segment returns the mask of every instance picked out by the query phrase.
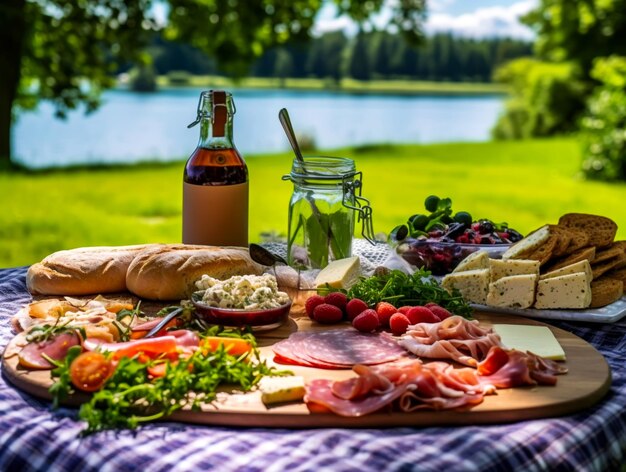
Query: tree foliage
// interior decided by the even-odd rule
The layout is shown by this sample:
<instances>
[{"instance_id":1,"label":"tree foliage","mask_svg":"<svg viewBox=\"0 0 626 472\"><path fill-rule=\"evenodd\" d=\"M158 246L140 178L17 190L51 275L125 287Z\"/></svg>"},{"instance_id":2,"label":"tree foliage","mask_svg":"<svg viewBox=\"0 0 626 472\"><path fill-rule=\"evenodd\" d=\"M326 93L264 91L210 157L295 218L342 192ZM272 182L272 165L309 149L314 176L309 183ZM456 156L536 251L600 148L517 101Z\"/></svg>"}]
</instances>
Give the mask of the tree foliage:
<instances>
[{"instance_id":1,"label":"tree foliage","mask_svg":"<svg viewBox=\"0 0 626 472\"><path fill-rule=\"evenodd\" d=\"M18 103L24 107L34 107L39 99L52 100L59 116L63 116L70 110L84 103L88 111L97 108L101 90L113 85L112 73L124 62L138 59L152 29L158 27L152 19L151 0L3 0L0 4L0 147L0 159L8 159L11 151L10 128ZM169 0L169 18L164 33L168 39L186 41L218 60L221 68L232 75L247 75L251 63L269 48L308 37L316 14L322 5L322 0ZM421 28L424 11L424 0L401 0L392 4L390 23L414 43L422 38ZM339 10L362 22L367 22L372 14L381 9L384 0L334 0Z\"/></svg>"},{"instance_id":2,"label":"tree foliage","mask_svg":"<svg viewBox=\"0 0 626 472\"><path fill-rule=\"evenodd\" d=\"M584 144L583 165L583 170L587 176L605 180L626 180L626 57L610 56L611 57L595 59L591 73L592 77L600 82L593 92L588 101L587 110L581 122L581 132Z\"/></svg>"}]
</instances>

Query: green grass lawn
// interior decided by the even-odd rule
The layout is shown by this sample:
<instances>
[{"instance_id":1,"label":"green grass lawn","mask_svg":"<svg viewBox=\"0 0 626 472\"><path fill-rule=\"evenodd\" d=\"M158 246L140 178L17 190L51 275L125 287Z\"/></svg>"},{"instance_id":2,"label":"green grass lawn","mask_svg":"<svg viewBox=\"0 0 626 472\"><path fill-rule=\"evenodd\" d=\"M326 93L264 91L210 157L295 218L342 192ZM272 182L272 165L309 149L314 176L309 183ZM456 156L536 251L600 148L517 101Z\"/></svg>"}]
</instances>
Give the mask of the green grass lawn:
<instances>
[{"instance_id":1,"label":"green grass lawn","mask_svg":"<svg viewBox=\"0 0 626 472\"><path fill-rule=\"evenodd\" d=\"M508 88L505 84L491 83L445 82L405 80L382 80L360 81L352 79L341 79L339 84L332 80L325 80L313 78L299 78L287 79L252 77L241 79L235 82L228 78L217 76L189 76L187 86L210 88L286 88L300 90L339 90L343 92L364 93L421 94L447 95L504 94L508 92ZM159 76L157 82L159 86L175 86L167 76Z\"/></svg>"},{"instance_id":2,"label":"green grass lawn","mask_svg":"<svg viewBox=\"0 0 626 472\"><path fill-rule=\"evenodd\" d=\"M626 238L626 213L623 208L626 184L610 184L584 181L577 176L580 159L578 144L574 140L555 139L515 142L463 143L427 145L388 146L384 145L334 151L332 154L354 158L364 177L364 195L371 200L374 211L374 224L376 232L387 232L412 214L423 211L423 199L430 194L452 197L454 211L467 210L476 218L485 217L504 222L525 233L547 222L555 222L561 214L568 212L593 212L612 217L620 225L619 238ZM23 173L0 172L0 268L29 264L56 250L88 245L106 245L151 242L179 242L181 237L182 161L172 164ZM246 156L250 174L250 241L257 241L262 231L274 231L285 234L287 226L287 207L292 188L291 183L282 181L281 176L289 172L292 155Z\"/></svg>"}]
</instances>

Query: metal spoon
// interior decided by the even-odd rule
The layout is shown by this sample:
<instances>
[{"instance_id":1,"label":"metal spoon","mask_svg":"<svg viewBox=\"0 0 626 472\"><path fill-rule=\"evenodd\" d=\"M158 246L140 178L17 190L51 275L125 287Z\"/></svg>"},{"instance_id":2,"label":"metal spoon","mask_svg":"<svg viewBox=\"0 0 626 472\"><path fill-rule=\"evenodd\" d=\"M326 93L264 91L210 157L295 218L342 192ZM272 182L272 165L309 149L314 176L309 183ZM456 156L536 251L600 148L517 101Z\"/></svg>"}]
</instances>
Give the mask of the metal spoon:
<instances>
[{"instance_id":1,"label":"metal spoon","mask_svg":"<svg viewBox=\"0 0 626 472\"><path fill-rule=\"evenodd\" d=\"M282 257L278 255L273 253L267 249L262 246L257 244L251 243L249 246L249 251L251 259L261 265L271 267L278 263L281 263L285 265L288 265L287 261Z\"/></svg>"},{"instance_id":2,"label":"metal spoon","mask_svg":"<svg viewBox=\"0 0 626 472\"><path fill-rule=\"evenodd\" d=\"M304 158L301 151L293 128L291 122L288 112L286 108L282 108L279 112L279 120L281 123L293 150L298 160L302 164L304 164Z\"/></svg>"}]
</instances>

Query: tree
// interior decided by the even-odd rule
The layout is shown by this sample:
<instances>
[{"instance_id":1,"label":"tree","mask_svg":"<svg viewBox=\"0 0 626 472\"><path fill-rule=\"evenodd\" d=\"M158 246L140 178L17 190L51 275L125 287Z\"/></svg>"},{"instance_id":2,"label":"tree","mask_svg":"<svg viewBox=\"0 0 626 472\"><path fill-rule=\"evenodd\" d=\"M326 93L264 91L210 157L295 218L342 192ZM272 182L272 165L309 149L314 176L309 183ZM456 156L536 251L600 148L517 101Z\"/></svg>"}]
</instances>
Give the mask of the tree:
<instances>
[{"instance_id":1,"label":"tree","mask_svg":"<svg viewBox=\"0 0 626 472\"><path fill-rule=\"evenodd\" d=\"M626 0L541 0L536 8L523 18L524 22L535 29L538 34L534 49L540 58L554 62L568 61L577 63L587 75L591 71L595 57L605 57L614 54L626 56Z\"/></svg>"},{"instance_id":2,"label":"tree","mask_svg":"<svg viewBox=\"0 0 626 472\"><path fill-rule=\"evenodd\" d=\"M355 38L353 47L351 53L349 67L349 73L351 77L357 80L369 80L370 76L370 62L367 47L367 42L363 33L359 33Z\"/></svg>"},{"instance_id":3,"label":"tree","mask_svg":"<svg viewBox=\"0 0 626 472\"><path fill-rule=\"evenodd\" d=\"M1 0L0 12L0 162L9 161L11 153L10 126L19 108L34 107L41 98L52 101L60 117L83 103L89 112L98 107L100 91L114 85L113 74L120 64L138 59L142 49L148 42L150 32L158 27L152 17L151 0ZM301 40L307 38L322 4L321 0L205 0L201 2L190 0L169 0L169 16L164 32L166 39L184 41L217 59L221 69L233 76L246 76L253 61L267 49L285 44L290 40ZM426 0L403 0L390 6L390 24L394 25L414 44L421 39ZM360 22L365 22L382 7L384 0L334 0L340 14L345 13Z\"/></svg>"},{"instance_id":4,"label":"tree","mask_svg":"<svg viewBox=\"0 0 626 472\"><path fill-rule=\"evenodd\" d=\"M285 87L286 79L292 75L293 69L293 60L290 53L282 48L277 51L277 55L275 65L274 77L280 78L281 87Z\"/></svg>"}]
</instances>

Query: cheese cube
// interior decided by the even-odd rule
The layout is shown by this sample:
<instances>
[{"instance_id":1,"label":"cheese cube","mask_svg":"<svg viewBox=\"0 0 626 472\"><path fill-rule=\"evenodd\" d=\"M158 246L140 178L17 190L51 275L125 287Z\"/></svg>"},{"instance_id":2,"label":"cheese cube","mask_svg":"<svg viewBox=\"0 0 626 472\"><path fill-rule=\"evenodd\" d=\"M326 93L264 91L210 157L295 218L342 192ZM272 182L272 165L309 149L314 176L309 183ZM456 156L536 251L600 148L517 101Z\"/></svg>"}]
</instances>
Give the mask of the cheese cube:
<instances>
[{"instance_id":1,"label":"cheese cube","mask_svg":"<svg viewBox=\"0 0 626 472\"><path fill-rule=\"evenodd\" d=\"M340 259L330 262L326 267L319 272L314 282L315 288L325 288L327 285L334 288L348 289L357 282L360 274L360 260L358 256Z\"/></svg>"},{"instance_id":2,"label":"cheese cube","mask_svg":"<svg viewBox=\"0 0 626 472\"><path fill-rule=\"evenodd\" d=\"M588 260L583 260L561 268L547 273L540 276L540 280L545 279L557 277L564 275L572 274L577 273L584 272L591 281L593 279L593 275L591 266Z\"/></svg>"},{"instance_id":3,"label":"cheese cube","mask_svg":"<svg viewBox=\"0 0 626 472\"><path fill-rule=\"evenodd\" d=\"M517 260L511 259L507 260L489 259L489 265L491 273L491 282L494 282L502 278L515 275L532 274L539 276L540 265L539 261L529 260Z\"/></svg>"},{"instance_id":4,"label":"cheese cube","mask_svg":"<svg viewBox=\"0 0 626 472\"><path fill-rule=\"evenodd\" d=\"M265 405L295 401L299 401L303 399L305 392L305 385L304 378L300 376L289 376L285 377L263 377L259 383L259 387L261 391L261 399Z\"/></svg>"},{"instance_id":5,"label":"cheese cube","mask_svg":"<svg viewBox=\"0 0 626 472\"><path fill-rule=\"evenodd\" d=\"M522 275L516 275L503 277L496 281L489 284L489 289L487 297L487 305L491 306L521 308L528 308L533 304L535 296L535 288L538 277L536 274L526 274Z\"/></svg>"},{"instance_id":6,"label":"cheese cube","mask_svg":"<svg viewBox=\"0 0 626 472\"><path fill-rule=\"evenodd\" d=\"M589 307L592 298L591 287L591 278L584 272L570 274L540 280L537 286L537 292L535 308L540 309L580 309Z\"/></svg>"},{"instance_id":7,"label":"cheese cube","mask_svg":"<svg viewBox=\"0 0 626 472\"><path fill-rule=\"evenodd\" d=\"M472 253L462 260L459 264L452 272L455 273L469 270L480 269L485 269L489 267L489 256L487 251L482 250Z\"/></svg>"},{"instance_id":8,"label":"cheese cube","mask_svg":"<svg viewBox=\"0 0 626 472\"><path fill-rule=\"evenodd\" d=\"M446 275L443 279L441 284L448 292L452 292L453 289L457 289L461 294L463 298L472 303L481 304L485 304L489 285L489 269L475 269Z\"/></svg>"},{"instance_id":9,"label":"cheese cube","mask_svg":"<svg viewBox=\"0 0 626 472\"><path fill-rule=\"evenodd\" d=\"M495 324L493 327L495 331L501 338L502 342L506 348L519 350L523 352L528 351L545 358L555 360L566 360L565 352L548 326L515 325L505 324Z\"/></svg>"}]
</instances>

